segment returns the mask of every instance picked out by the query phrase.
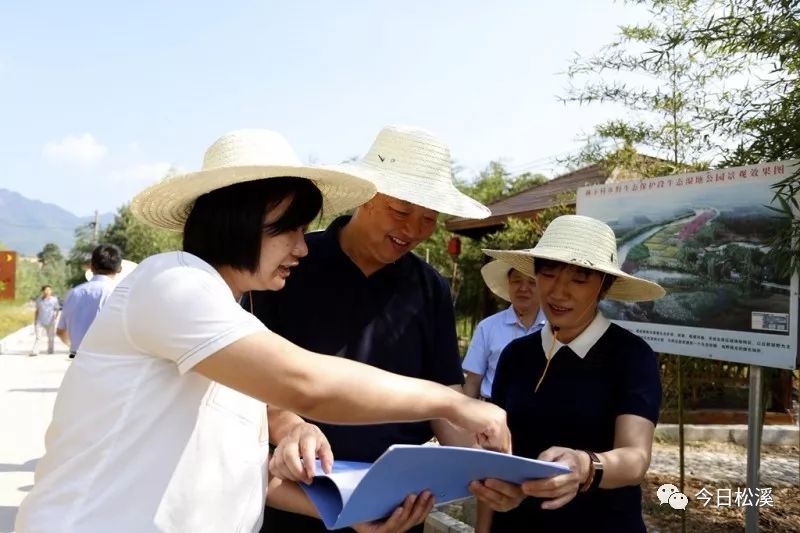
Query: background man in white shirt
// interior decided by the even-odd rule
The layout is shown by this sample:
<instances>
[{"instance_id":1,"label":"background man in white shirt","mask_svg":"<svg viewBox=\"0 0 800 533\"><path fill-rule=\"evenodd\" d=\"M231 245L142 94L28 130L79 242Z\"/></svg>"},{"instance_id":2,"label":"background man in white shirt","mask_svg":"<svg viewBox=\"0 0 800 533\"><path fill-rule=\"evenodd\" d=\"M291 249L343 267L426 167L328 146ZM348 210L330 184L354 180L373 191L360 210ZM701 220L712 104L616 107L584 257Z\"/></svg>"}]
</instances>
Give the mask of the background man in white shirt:
<instances>
[{"instance_id":1,"label":"background man in white shirt","mask_svg":"<svg viewBox=\"0 0 800 533\"><path fill-rule=\"evenodd\" d=\"M472 397L490 398L495 370L502 351L508 343L517 338L539 331L545 323L545 318L540 309L539 301L535 280L499 261L493 261L481 268L481 273L490 290L504 300L511 302L511 306L482 320L475 330L470 346L461 366L466 373L464 393Z\"/></svg>"},{"instance_id":2,"label":"background man in white shirt","mask_svg":"<svg viewBox=\"0 0 800 533\"><path fill-rule=\"evenodd\" d=\"M54 345L56 324L58 317L60 305L57 297L52 294L52 289L50 285L44 285L41 289L41 295L37 298L35 303L36 307L34 321L35 340L29 356L37 356L39 353L40 342L46 333L48 344L48 354L54 354Z\"/></svg>"}]
</instances>

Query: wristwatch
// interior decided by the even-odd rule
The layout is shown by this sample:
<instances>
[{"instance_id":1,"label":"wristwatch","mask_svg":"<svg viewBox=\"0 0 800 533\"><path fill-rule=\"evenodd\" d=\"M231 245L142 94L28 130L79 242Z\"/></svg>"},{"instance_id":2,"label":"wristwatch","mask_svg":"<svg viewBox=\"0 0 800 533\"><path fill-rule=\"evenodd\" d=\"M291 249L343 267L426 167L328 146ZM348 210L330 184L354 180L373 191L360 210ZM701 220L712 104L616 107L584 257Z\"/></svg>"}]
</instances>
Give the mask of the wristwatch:
<instances>
[{"instance_id":1,"label":"wristwatch","mask_svg":"<svg viewBox=\"0 0 800 533\"><path fill-rule=\"evenodd\" d=\"M586 480L584 482L580 487L580 492L588 492L586 491L597 489L602 481L603 473L603 464L595 453L588 450L584 450L590 458L590 470Z\"/></svg>"}]
</instances>

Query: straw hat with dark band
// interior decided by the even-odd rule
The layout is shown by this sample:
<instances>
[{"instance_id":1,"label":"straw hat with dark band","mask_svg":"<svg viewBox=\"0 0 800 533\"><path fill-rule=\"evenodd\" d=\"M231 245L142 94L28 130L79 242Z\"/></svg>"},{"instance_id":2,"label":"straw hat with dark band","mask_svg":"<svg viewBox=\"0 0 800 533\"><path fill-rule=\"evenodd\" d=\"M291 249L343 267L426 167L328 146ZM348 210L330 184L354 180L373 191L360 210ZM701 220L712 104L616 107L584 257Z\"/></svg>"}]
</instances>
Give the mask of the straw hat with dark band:
<instances>
[{"instance_id":1,"label":"straw hat with dark band","mask_svg":"<svg viewBox=\"0 0 800 533\"><path fill-rule=\"evenodd\" d=\"M246 129L231 132L219 138L206 151L201 171L169 177L139 193L131 202L131 210L138 217L150 225L171 230L181 231L195 200L202 194L237 183L285 176L306 178L314 182L323 195L323 213L330 214L344 211L365 203L377 192L374 183L345 170L303 165L286 140L279 133L262 129Z\"/></svg>"},{"instance_id":2,"label":"straw hat with dark band","mask_svg":"<svg viewBox=\"0 0 800 533\"><path fill-rule=\"evenodd\" d=\"M564 215L555 219L549 224L538 243L533 249L511 251L501 250L482 250L489 256L499 260L527 275L534 276L534 262L536 258L545 259L566 263L616 276L616 280L606 293L605 298L624 301L646 301L661 298L666 291L657 283L631 275L621 270L618 263L618 254L614 232L607 224L589 217L578 215Z\"/></svg>"},{"instance_id":3,"label":"straw hat with dark band","mask_svg":"<svg viewBox=\"0 0 800 533\"><path fill-rule=\"evenodd\" d=\"M492 213L489 209L477 201L459 191L454 184L451 155L447 144L424 129L407 126L387 126L379 133L369 151L363 158L356 162L327 167L357 174L374 182L379 193L446 214L473 219L484 219Z\"/></svg>"}]
</instances>

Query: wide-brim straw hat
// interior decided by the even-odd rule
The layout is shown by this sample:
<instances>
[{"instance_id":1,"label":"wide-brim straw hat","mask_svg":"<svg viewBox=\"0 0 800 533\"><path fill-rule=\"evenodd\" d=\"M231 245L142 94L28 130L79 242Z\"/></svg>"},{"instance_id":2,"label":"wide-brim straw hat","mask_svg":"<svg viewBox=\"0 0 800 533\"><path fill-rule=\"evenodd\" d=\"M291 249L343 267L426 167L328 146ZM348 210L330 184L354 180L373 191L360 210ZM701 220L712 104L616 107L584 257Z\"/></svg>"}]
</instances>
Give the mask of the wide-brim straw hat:
<instances>
[{"instance_id":1,"label":"wide-brim straw hat","mask_svg":"<svg viewBox=\"0 0 800 533\"><path fill-rule=\"evenodd\" d=\"M119 282L132 272L138 265L137 263L132 261L123 259L121 262L121 268L120 272L116 275L114 279L115 283ZM90 280L95 276L91 269L85 271L85 278L88 282Z\"/></svg>"},{"instance_id":2,"label":"wide-brim straw hat","mask_svg":"<svg viewBox=\"0 0 800 533\"><path fill-rule=\"evenodd\" d=\"M451 155L448 145L426 130L408 126L386 126L377 136L367 154L361 160L328 167L356 173L374 182L379 193L446 214L473 219L484 219L492 213L486 206L459 191L454 184Z\"/></svg>"},{"instance_id":3,"label":"wide-brim straw hat","mask_svg":"<svg viewBox=\"0 0 800 533\"><path fill-rule=\"evenodd\" d=\"M150 225L171 230L181 231L195 201L200 195L234 184L278 177L300 177L313 181L323 195L323 214L333 214L353 208L366 202L376 193L375 185L370 181L353 174L344 169L333 169L303 164L284 137L273 131L262 129L244 129L227 133L215 141L206 151L201 170L167 178L139 193L131 202L131 209L134 214Z\"/></svg>"},{"instance_id":4,"label":"wide-brim straw hat","mask_svg":"<svg viewBox=\"0 0 800 533\"><path fill-rule=\"evenodd\" d=\"M483 266L480 271L484 281L491 292L500 298L511 303L510 293L509 274L510 270L515 269L509 264L500 260L493 260ZM522 273L532 278L533 276L526 273Z\"/></svg>"},{"instance_id":5,"label":"wide-brim straw hat","mask_svg":"<svg viewBox=\"0 0 800 533\"><path fill-rule=\"evenodd\" d=\"M483 250L488 256L502 261L523 273L534 276L534 262L536 258L553 260L614 275L616 279L607 292L605 298L623 301L646 301L661 298L666 291L657 283L628 274L619 267L615 234L607 224L593 218L579 215L563 215L553 220L547 227L538 243L533 249L511 251L503 250Z\"/></svg>"}]
</instances>

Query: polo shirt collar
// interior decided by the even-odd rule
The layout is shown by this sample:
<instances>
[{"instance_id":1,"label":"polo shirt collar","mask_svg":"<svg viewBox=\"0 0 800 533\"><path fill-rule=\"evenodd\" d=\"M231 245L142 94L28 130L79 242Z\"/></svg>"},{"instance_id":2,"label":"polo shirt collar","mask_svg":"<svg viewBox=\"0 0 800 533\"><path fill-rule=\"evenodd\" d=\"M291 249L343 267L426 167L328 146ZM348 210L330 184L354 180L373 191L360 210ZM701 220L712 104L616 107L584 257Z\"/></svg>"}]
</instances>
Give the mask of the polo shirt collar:
<instances>
[{"instance_id":1,"label":"polo shirt collar","mask_svg":"<svg viewBox=\"0 0 800 533\"><path fill-rule=\"evenodd\" d=\"M351 266L353 271L359 273L363 278L363 274L357 265L345 253L341 246L339 239L340 230L351 220L351 215L344 215L335 218L323 232L322 238L324 254L325 258L338 260L341 265L347 265L348 271ZM410 275L409 271L412 261L409 256L414 253L410 251L405 254L397 261L393 263L385 265L370 276L364 278L366 279L379 279L384 278L400 280Z\"/></svg>"},{"instance_id":2,"label":"polo shirt collar","mask_svg":"<svg viewBox=\"0 0 800 533\"><path fill-rule=\"evenodd\" d=\"M514 310L512 305L511 305L503 311L503 323L509 325L520 324L518 316ZM538 325L542 325L546 322L546 318L541 308L540 308L531 327L532 328Z\"/></svg>"},{"instance_id":3,"label":"polo shirt collar","mask_svg":"<svg viewBox=\"0 0 800 533\"><path fill-rule=\"evenodd\" d=\"M338 237L340 231L349 221L351 217L346 215L338 217L331 222L326 229L322 231L322 241L324 245L325 252L329 254L334 254L343 256L345 259L350 260L343 251L339 242Z\"/></svg>"},{"instance_id":4,"label":"polo shirt collar","mask_svg":"<svg viewBox=\"0 0 800 533\"><path fill-rule=\"evenodd\" d=\"M546 316L540 306L540 308L536 318L534 324L539 326L542 327L546 324Z\"/></svg>"},{"instance_id":5,"label":"polo shirt collar","mask_svg":"<svg viewBox=\"0 0 800 533\"><path fill-rule=\"evenodd\" d=\"M512 325L518 323L518 318L514 310L513 311L513 306L509 306L503 313L503 322L508 325Z\"/></svg>"},{"instance_id":6,"label":"polo shirt collar","mask_svg":"<svg viewBox=\"0 0 800 533\"><path fill-rule=\"evenodd\" d=\"M598 311L593 320L577 337L567 344L562 343L556 339L554 349L552 353L555 354L562 346L567 346L578 356L583 359L611 325L611 322ZM548 322L542 329L541 340L544 353L547 355L553 341L553 334Z\"/></svg>"}]
</instances>

